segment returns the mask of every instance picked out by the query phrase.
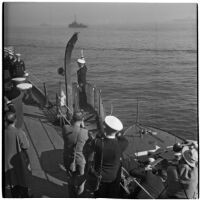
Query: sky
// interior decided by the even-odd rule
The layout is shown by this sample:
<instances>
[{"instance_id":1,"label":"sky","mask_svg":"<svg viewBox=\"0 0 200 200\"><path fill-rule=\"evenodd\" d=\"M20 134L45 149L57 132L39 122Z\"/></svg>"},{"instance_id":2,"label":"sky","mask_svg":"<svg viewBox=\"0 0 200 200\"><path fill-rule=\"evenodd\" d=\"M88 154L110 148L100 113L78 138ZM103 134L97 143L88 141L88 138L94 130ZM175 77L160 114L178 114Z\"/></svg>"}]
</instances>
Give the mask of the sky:
<instances>
[{"instance_id":1,"label":"sky","mask_svg":"<svg viewBox=\"0 0 200 200\"><path fill-rule=\"evenodd\" d=\"M196 19L196 3L135 3L131 2L127 3L113 2L106 3L94 2L70 2L57 2L59 3L51 2L8 2L4 4L4 24L12 26L32 26L39 25L44 23L54 25L65 25L70 23L74 20L74 16L76 15L77 21L89 25L95 25L124 24L131 25L144 23L157 22L166 22L176 20L192 20Z\"/></svg>"}]
</instances>

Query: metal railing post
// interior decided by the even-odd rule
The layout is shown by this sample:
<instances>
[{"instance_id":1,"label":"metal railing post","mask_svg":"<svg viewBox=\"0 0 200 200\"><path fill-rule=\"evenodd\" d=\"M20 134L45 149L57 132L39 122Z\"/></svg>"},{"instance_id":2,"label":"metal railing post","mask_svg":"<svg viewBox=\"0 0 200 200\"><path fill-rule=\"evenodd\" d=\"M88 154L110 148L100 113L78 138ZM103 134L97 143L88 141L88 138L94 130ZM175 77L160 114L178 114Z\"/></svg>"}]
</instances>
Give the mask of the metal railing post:
<instances>
[{"instance_id":1,"label":"metal railing post","mask_svg":"<svg viewBox=\"0 0 200 200\"><path fill-rule=\"evenodd\" d=\"M58 104L58 94L56 92L56 113L58 114L59 107Z\"/></svg>"},{"instance_id":2,"label":"metal railing post","mask_svg":"<svg viewBox=\"0 0 200 200\"><path fill-rule=\"evenodd\" d=\"M45 98L46 98L47 93L46 89L46 85L44 81L43 83L44 90Z\"/></svg>"},{"instance_id":3,"label":"metal railing post","mask_svg":"<svg viewBox=\"0 0 200 200\"><path fill-rule=\"evenodd\" d=\"M75 101L75 108L77 112L79 109L79 87L77 83L75 90L76 90L75 93L75 97L76 101L75 99L76 103Z\"/></svg>"},{"instance_id":4,"label":"metal railing post","mask_svg":"<svg viewBox=\"0 0 200 200\"><path fill-rule=\"evenodd\" d=\"M93 94L94 100L93 98L94 102L94 111L95 109L95 88L93 86Z\"/></svg>"},{"instance_id":5,"label":"metal railing post","mask_svg":"<svg viewBox=\"0 0 200 200\"><path fill-rule=\"evenodd\" d=\"M46 88L46 85L44 81L43 85L44 87L45 101L45 107L48 107L49 105L48 96Z\"/></svg>"},{"instance_id":6,"label":"metal railing post","mask_svg":"<svg viewBox=\"0 0 200 200\"><path fill-rule=\"evenodd\" d=\"M101 118L101 90L99 90L99 115Z\"/></svg>"}]
</instances>

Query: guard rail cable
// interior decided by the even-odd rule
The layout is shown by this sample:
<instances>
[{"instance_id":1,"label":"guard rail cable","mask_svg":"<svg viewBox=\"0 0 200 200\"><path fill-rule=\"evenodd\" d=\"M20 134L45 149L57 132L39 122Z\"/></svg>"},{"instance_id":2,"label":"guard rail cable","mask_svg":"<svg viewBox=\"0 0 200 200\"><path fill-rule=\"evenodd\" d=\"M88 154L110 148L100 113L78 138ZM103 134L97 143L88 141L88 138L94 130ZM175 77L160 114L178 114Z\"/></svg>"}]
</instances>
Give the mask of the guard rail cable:
<instances>
[{"instance_id":1,"label":"guard rail cable","mask_svg":"<svg viewBox=\"0 0 200 200\"><path fill-rule=\"evenodd\" d=\"M60 109L58 111L60 115L62 118L63 119L70 125L71 125L70 121L68 120L67 119L63 114Z\"/></svg>"},{"instance_id":2,"label":"guard rail cable","mask_svg":"<svg viewBox=\"0 0 200 200\"><path fill-rule=\"evenodd\" d=\"M73 113L70 108L66 105L63 106L66 107L73 116Z\"/></svg>"},{"instance_id":3,"label":"guard rail cable","mask_svg":"<svg viewBox=\"0 0 200 200\"><path fill-rule=\"evenodd\" d=\"M39 82L43 83L44 82L31 73L31 77L32 77L38 82Z\"/></svg>"}]
</instances>

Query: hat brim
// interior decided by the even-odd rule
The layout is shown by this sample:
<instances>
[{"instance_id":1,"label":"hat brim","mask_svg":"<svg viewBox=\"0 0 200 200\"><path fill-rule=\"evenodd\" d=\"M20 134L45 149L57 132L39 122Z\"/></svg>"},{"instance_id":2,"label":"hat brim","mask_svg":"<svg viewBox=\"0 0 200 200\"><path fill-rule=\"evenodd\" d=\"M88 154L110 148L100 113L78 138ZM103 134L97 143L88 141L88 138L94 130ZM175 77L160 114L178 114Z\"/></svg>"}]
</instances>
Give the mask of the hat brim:
<instances>
[{"instance_id":1,"label":"hat brim","mask_svg":"<svg viewBox=\"0 0 200 200\"><path fill-rule=\"evenodd\" d=\"M86 63L85 60L81 59L79 59L78 58L77 63L84 64Z\"/></svg>"},{"instance_id":2,"label":"hat brim","mask_svg":"<svg viewBox=\"0 0 200 200\"><path fill-rule=\"evenodd\" d=\"M186 154L189 150L189 147L188 146L184 146L182 150L182 155L185 161L189 166L194 167L195 167L195 162L190 162L187 157Z\"/></svg>"},{"instance_id":3,"label":"hat brim","mask_svg":"<svg viewBox=\"0 0 200 200\"><path fill-rule=\"evenodd\" d=\"M106 125L110 128L115 131L121 131L123 129L123 125L121 121L117 118L113 116L106 116L105 121L104 121Z\"/></svg>"}]
</instances>

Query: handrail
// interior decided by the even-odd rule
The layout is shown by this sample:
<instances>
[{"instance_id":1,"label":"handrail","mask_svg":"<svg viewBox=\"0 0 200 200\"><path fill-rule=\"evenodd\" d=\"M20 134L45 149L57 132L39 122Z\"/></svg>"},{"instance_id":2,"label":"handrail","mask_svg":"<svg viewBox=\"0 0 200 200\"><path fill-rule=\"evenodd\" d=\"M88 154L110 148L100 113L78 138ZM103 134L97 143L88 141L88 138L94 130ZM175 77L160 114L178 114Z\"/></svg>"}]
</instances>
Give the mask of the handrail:
<instances>
[{"instance_id":1,"label":"handrail","mask_svg":"<svg viewBox=\"0 0 200 200\"><path fill-rule=\"evenodd\" d=\"M31 74L32 79L33 78L38 82L42 83L45 82L41 80L34 75L33 74L32 72Z\"/></svg>"},{"instance_id":2,"label":"handrail","mask_svg":"<svg viewBox=\"0 0 200 200\"><path fill-rule=\"evenodd\" d=\"M96 87L97 86L90 84L92 83L88 83L87 82L86 87L87 103L94 108L94 109L98 114L100 118L102 118L103 121L105 117L105 110L104 108L102 99L101 94L101 90Z\"/></svg>"},{"instance_id":3,"label":"handrail","mask_svg":"<svg viewBox=\"0 0 200 200\"><path fill-rule=\"evenodd\" d=\"M101 90L99 89L94 85L90 83L86 83L86 90L87 104L91 107L92 107L94 111L95 111L98 116L98 122L100 127L101 133L103 130L103 123L105 116L105 111L102 98L101 95ZM73 83L72 91L73 99L73 103L74 111L80 110L79 99L79 88L77 83Z\"/></svg>"}]
</instances>

